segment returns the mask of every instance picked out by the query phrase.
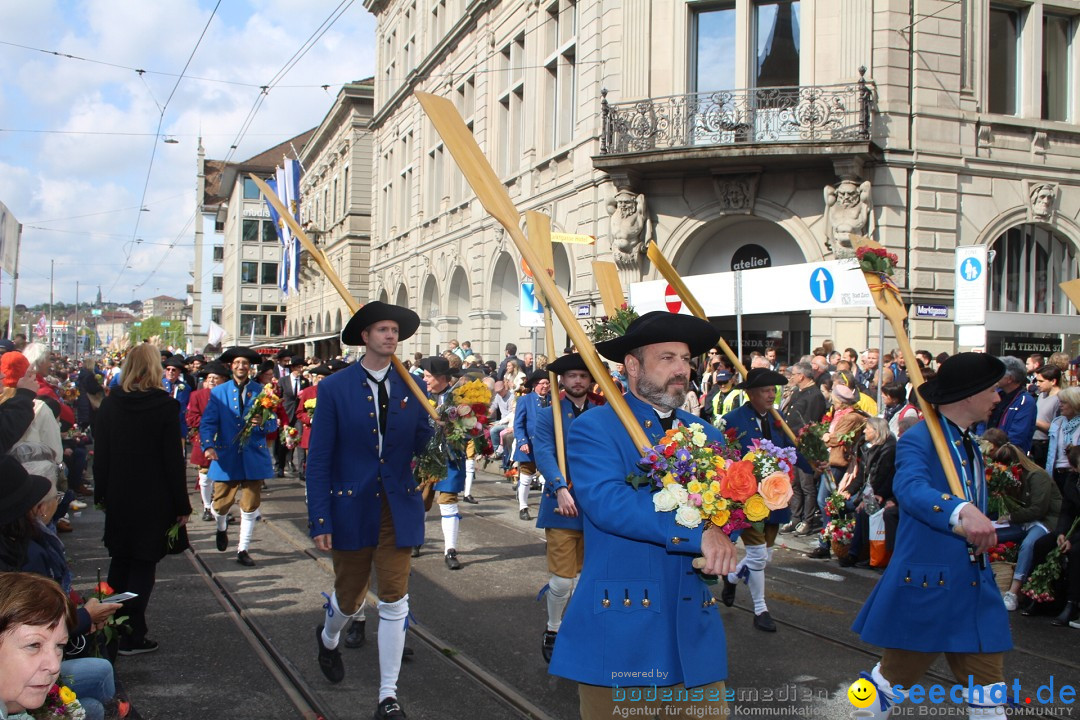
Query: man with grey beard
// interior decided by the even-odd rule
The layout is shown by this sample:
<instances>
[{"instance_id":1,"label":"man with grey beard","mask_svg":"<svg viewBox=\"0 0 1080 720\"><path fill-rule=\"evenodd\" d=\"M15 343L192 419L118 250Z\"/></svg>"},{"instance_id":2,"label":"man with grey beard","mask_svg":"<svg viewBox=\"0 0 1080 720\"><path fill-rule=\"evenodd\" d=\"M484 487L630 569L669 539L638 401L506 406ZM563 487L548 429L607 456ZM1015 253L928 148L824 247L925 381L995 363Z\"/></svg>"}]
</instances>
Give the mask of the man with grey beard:
<instances>
[{"instance_id":1,"label":"man with grey beard","mask_svg":"<svg viewBox=\"0 0 1080 720\"><path fill-rule=\"evenodd\" d=\"M675 511L657 512L651 493L628 484L627 475L638 471L642 454L609 404L582 414L574 421L567 435L567 461L583 523L585 554L577 598L568 604L548 671L579 683L580 715L583 720L609 718L626 704L616 702L612 687L633 691L636 685L646 699L639 708L647 716L725 715L726 643L722 621L709 588L691 565L695 556L704 556L704 574L723 575L735 569L735 547L719 527L700 521L695 527L677 523ZM623 336L597 344L596 349L607 360L624 363L630 392L623 396L635 420L653 446L659 442L668 428L696 425L710 442L722 441L719 431L681 409L689 386L690 358L714 346L720 336L710 323L690 316L657 311L645 314L632 323ZM676 700L685 687L699 689L689 700Z\"/></svg>"}]
</instances>

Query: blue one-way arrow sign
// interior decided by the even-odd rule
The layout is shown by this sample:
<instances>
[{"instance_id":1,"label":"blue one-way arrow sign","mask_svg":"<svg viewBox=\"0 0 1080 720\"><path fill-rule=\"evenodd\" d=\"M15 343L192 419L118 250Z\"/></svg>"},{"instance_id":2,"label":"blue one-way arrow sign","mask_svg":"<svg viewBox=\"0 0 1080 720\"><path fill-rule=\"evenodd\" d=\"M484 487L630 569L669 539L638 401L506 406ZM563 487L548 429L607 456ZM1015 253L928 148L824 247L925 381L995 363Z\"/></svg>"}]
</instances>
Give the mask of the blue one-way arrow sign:
<instances>
[{"instance_id":1,"label":"blue one-way arrow sign","mask_svg":"<svg viewBox=\"0 0 1080 720\"><path fill-rule=\"evenodd\" d=\"M810 285L810 290L811 294L817 302L824 304L830 301L836 288L832 274L824 268L819 267L811 274Z\"/></svg>"}]
</instances>

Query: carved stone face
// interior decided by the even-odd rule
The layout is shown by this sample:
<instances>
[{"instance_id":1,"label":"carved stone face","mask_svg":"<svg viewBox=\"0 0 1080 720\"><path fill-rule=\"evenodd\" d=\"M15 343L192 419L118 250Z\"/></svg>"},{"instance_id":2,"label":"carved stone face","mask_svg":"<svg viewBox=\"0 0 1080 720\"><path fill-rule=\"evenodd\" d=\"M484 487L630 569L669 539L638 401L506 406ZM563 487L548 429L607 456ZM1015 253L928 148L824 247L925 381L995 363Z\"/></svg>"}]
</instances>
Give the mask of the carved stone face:
<instances>
[{"instance_id":1,"label":"carved stone face","mask_svg":"<svg viewBox=\"0 0 1080 720\"><path fill-rule=\"evenodd\" d=\"M1032 211L1035 216L1042 217L1046 217L1050 215L1052 211L1055 193L1053 188L1049 186L1043 185L1036 188L1032 195Z\"/></svg>"},{"instance_id":2,"label":"carved stone face","mask_svg":"<svg viewBox=\"0 0 1080 720\"><path fill-rule=\"evenodd\" d=\"M837 204L843 207L850 208L858 206L860 202L860 194L857 186L853 183L844 180L837 188Z\"/></svg>"},{"instance_id":3,"label":"carved stone face","mask_svg":"<svg viewBox=\"0 0 1080 720\"><path fill-rule=\"evenodd\" d=\"M621 198L617 200L617 204L621 217L626 218L633 217L636 213L636 201L632 198Z\"/></svg>"}]
</instances>

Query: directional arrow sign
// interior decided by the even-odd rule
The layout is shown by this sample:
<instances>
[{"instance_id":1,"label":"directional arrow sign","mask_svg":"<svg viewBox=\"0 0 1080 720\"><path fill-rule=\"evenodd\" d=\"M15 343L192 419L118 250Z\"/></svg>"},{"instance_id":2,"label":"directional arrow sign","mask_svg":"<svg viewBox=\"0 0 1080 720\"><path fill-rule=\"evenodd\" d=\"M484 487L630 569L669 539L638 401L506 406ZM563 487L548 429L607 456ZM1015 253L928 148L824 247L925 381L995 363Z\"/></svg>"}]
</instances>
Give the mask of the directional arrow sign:
<instances>
[{"instance_id":1,"label":"directional arrow sign","mask_svg":"<svg viewBox=\"0 0 1080 720\"><path fill-rule=\"evenodd\" d=\"M827 269L820 267L812 273L810 283L810 291L815 300L823 304L828 302L832 297L835 287L832 275Z\"/></svg>"}]
</instances>

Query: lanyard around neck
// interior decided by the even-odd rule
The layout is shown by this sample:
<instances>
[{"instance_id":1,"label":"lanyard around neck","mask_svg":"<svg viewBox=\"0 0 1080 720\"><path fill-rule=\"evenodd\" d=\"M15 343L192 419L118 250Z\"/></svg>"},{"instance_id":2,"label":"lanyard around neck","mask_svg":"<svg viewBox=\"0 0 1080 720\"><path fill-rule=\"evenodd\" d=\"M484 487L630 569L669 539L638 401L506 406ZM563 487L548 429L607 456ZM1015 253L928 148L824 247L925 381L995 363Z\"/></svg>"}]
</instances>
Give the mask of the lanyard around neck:
<instances>
[{"instance_id":1,"label":"lanyard around neck","mask_svg":"<svg viewBox=\"0 0 1080 720\"><path fill-rule=\"evenodd\" d=\"M982 479L982 466L980 453L976 447L972 460L970 477L968 472L967 449L962 434L957 438L957 432L950 420L942 423L951 453L959 465L966 500L973 503L984 515L987 511L985 491L983 492L985 485Z\"/></svg>"}]
</instances>

